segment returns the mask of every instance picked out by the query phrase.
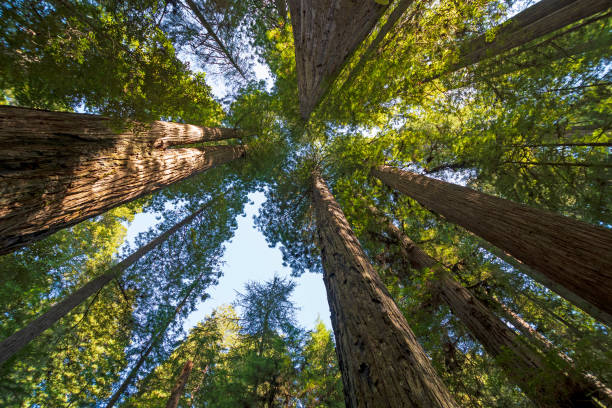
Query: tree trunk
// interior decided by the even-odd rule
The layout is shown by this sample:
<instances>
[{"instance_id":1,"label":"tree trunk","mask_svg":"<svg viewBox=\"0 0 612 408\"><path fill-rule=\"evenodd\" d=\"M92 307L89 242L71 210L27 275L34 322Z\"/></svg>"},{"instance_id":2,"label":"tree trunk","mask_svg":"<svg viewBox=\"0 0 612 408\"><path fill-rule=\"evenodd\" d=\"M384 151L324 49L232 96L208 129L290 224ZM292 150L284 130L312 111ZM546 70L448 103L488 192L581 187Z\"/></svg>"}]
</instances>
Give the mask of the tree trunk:
<instances>
[{"instance_id":1,"label":"tree trunk","mask_svg":"<svg viewBox=\"0 0 612 408\"><path fill-rule=\"evenodd\" d=\"M609 230L542 210L532 208L467 188L387 166L380 166L371 170L373 175L389 186L413 198L425 207L441 215L510 254L534 269L608 314L612 311L612 234Z\"/></svg>"},{"instance_id":2,"label":"tree trunk","mask_svg":"<svg viewBox=\"0 0 612 408\"><path fill-rule=\"evenodd\" d=\"M118 277L129 267L154 248L162 243L182 227L190 223L197 216L205 210L208 205L202 207L145 245L113 267L106 273L90 281L60 302L54 305L46 312L23 328L7 338L0 343L0 364L7 360L46 330L50 328L59 320L83 302L89 297L98 292L113 279Z\"/></svg>"},{"instance_id":3,"label":"tree trunk","mask_svg":"<svg viewBox=\"0 0 612 408\"><path fill-rule=\"evenodd\" d=\"M0 256L58 231L186 178L245 155L244 146L215 146L200 148L167 148L172 146L239 137L239 133L233 129L210 128L158 121L150 125L135 124L133 129L118 134L109 129L110 119L94 115L45 111L2 106L0 113Z\"/></svg>"},{"instance_id":4,"label":"tree trunk","mask_svg":"<svg viewBox=\"0 0 612 408\"><path fill-rule=\"evenodd\" d=\"M601 168L612 168L612 164L601 163L597 163L567 162L540 162L528 161L524 162L520 161L507 161L499 163L502 165L507 164L514 164L524 166L546 166L569 167L578 167Z\"/></svg>"},{"instance_id":5,"label":"tree trunk","mask_svg":"<svg viewBox=\"0 0 612 408\"><path fill-rule=\"evenodd\" d=\"M346 404L349 408L364 407L458 407L435 372L428 358L376 272L370 264L343 213L320 175L316 171L313 175L313 203L317 226L318 241L320 248L326 288L336 342L339 365L343 380Z\"/></svg>"},{"instance_id":6,"label":"tree trunk","mask_svg":"<svg viewBox=\"0 0 612 408\"><path fill-rule=\"evenodd\" d=\"M487 39L486 33L468 42L460 51L459 60L446 69L444 73L449 73L492 57L563 28L578 21L604 11L610 8L610 0L542 0L501 24L493 40Z\"/></svg>"},{"instance_id":7,"label":"tree trunk","mask_svg":"<svg viewBox=\"0 0 612 408\"><path fill-rule=\"evenodd\" d=\"M185 363L173 389L172 390L170 397L166 405L166 408L177 408L181 397L184 391L185 386L187 382L193 367L193 362L189 360Z\"/></svg>"},{"instance_id":8,"label":"tree trunk","mask_svg":"<svg viewBox=\"0 0 612 408\"><path fill-rule=\"evenodd\" d=\"M501 311L508 321L537 347L542 350L547 352L551 352L558 356L560 360L568 364L568 369L575 370L575 365L573 360L567 355L559 350L544 336L539 332L533 328L520 316L496 298L490 296L489 299L494 306ZM580 375L580 378L585 387L594 390L594 396L605 406L612 406L612 390L610 389L595 376L592 374L584 372L576 375Z\"/></svg>"},{"instance_id":9,"label":"tree trunk","mask_svg":"<svg viewBox=\"0 0 612 408\"><path fill-rule=\"evenodd\" d=\"M490 245L483 240L482 248L491 253L520 272L529 276L534 280L576 306L586 313L587 313L597 320L612 326L612 315L601 310L558 283L543 274L532 269L510 255L499 249Z\"/></svg>"},{"instance_id":10,"label":"tree trunk","mask_svg":"<svg viewBox=\"0 0 612 408\"><path fill-rule=\"evenodd\" d=\"M384 12L388 8L373 1L336 0L332 1L324 0L288 0L290 15L293 29L300 109L301 117L306 120L327 91L348 59L368 35Z\"/></svg>"},{"instance_id":11,"label":"tree trunk","mask_svg":"<svg viewBox=\"0 0 612 408\"><path fill-rule=\"evenodd\" d=\"M369 207L371 213L384 223L384 227L398 242L403 254L414 269L431 268L437 276L431 287L449 307L453 313L468 329L471 334L496 361L501 367L512 382L518 385L525 394L539 407L597 407L590 400L590 395L595 388L585 384L578 384L566 374L548 365L540 354L531 349L503 322L498 318L467 289L459 284L442 265L420 248L407 236L374 207ZM412 279L406 271L399 271L398 276L404 280ZM546 379L546 383L540 383L536 381Z\"/></svg>"},{"instance_id":12,"label":"tree trunk","mask_svg":"<svg viewBox=\"0 0 612 408\"><path fill-rule=\"evenodd\" d=\"M127 389L127 388L136 377L140 369L153 349L163 338L167 330L174 321L193 293L199 283L201 276L206 272L202 272L194 281L181 301L176 307L172 317L167 320L163 328L153 337L145 350L141 353L140 357L136 363L115 393L111 397L105 407L106 408L112 408Z\"/></svg>"},{"instance_id":13,"label":"tree trunk","mask_svg":"<svg viewBox=\"0 0 612 408\"><path fill-rule=\"evenodd\" d=\"M359 74L384 39L414 0L399 0L398 3L390 14L388 18L368 47L352 70L351 71L341 87L340 93L344 93L347 88Z\"/></svg>"},{"instance_id":14,"label":"tree trunk","mask_svg":"<svg viewBox=\"0 0 612 408\"><path fill-rule=\"evenodd\" d=\"M240 67L223 42L218 36L212 26L205 17L201 11L196 3L192 0L185 0L189 9L192 11L196 18L204 27L213 40L218 46L222 53L228 61L236 70L242 77L245 81L247 78L243 71Z\"/></svg>"}]
</instances>

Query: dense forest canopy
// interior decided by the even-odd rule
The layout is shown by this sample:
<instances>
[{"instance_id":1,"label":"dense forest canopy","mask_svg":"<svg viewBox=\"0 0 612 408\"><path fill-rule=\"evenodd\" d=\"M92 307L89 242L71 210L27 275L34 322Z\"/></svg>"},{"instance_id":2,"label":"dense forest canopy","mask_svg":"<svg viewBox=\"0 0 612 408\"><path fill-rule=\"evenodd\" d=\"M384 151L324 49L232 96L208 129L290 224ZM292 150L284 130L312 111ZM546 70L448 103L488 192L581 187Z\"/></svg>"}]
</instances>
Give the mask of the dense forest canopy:
<instances>
[{"instance_id":1,"label":"dense forest canopy","mask_svg":"<svg viewBox=\"0 0 612 408\"><path fill-rule=\"evenodd\" d=\"M612 173L612 3L608 0L362 0L103 0L8 0L0 6L0 406L6 407L612 407ZM266 194L255 223L271 247L278 246L293 275L239 287L233 304L219 307L188 331L184 323L223 274L222 256L254 191ZM332 326L299 327L290 297L300 276L307 271L321 274L328 296ZM138 213L157 213L160 221L128 244L125 231ZM211 81L224 84L226 96L214 96ZM255 74L264 67L268 79Z\"/></svg>"}]
</instances>

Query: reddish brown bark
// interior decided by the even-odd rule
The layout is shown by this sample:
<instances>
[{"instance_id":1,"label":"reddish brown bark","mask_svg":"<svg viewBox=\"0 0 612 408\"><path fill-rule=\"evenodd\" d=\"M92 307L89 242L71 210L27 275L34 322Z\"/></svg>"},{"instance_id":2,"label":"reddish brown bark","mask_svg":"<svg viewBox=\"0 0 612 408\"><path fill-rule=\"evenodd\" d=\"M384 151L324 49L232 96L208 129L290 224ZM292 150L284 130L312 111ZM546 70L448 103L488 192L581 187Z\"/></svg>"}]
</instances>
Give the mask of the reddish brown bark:
<instances>
[{"instance_id":1,"label":"reddish brown bark","mask_svg":"<svg viewBox=\"0 0 612 408\"><path fill-rule=\"evenodd\" d=\"M193 362L189 360L184 365L175 385L172 390L170 397L166 405L166 408L177 408L181 397L183 395L184 389L192 370L193 366Z\"/></svg>"},{"instance_id":2,"label":"reddish brown bark","mask_svg":"<svg viewBox=\"0 0 612 408\"><path fill-rule=\"evenodd\" d=\"M387 166L380 166L371 170L372 174L387 185L413 198L425 207L443 216L449 221L457 224L501 249L598 308L609 314L612 310L612 250L612 232L603 228L489 195L467 188Z\"/></svg>"},{"instance_id":3,"label":"reddish brown bark","mask_svg":"<svg viewBox=\"0 0 612 408\"><path fill-rule=\"evenodd\" d=\"M55 323L91 296L98 292L111 281L122 274L125 270L154 248L163 242L182 227L190 223L197 216L205 210L209 206L204 206L175 225L127 257L104 274L91 280L82 287L74 292L58 303L54 305L46 312L23 328L7 338L0 343L0 365L24 347L31 341L48 329L52 327Z\"/></svg>"},{"instance_id":4,"label":"reddish brown bark","mask_svg":"<svg viewBox=\"0 0 612 408\"><path fill-rule=\"evenodd\" d=\"M340 370L342 374L347 407L458 407L437 375L423 350L378 275L370 264L339 206L321 177L313 173L313 202L324 274L324 281L327 291L338 356Z\"/></svg>"},{"instance_id":5,"label":"reddish brown bark","mask_svg":"<svg viewBox=\"0 0 612 408\"><path fill-rule=\"evenodd\" d=\"M301 117L306 120L319 102L347 60L371 31L387 7L372 1L342 0L327 1L323 0L288 0L293 30Z\"/></svg>"},{"instance_id":6,"label":"reddish brown bark","mask_svg":"<svg viewBox=\"0 0 612 408\"><path fill-rule=\"evenodd\" d=\"M399 0L397 4L383 25L357 63L352 69L347 78L344 82L341 88L341 94L359 74L365 66L368 61L374 54L386 36L393 28L397 22L413 2L413 0Z\"/></svg>"},{"instance_id":7,"label":"reddish brown bark","mask_svg":"<svg viewBox=\"0 0 612 408\"><path fill-rule=\"evenodd\" d=\"M4 106L0 108L0 256L53 233L186 178L245 155L245 148L241 146L214 146L202 148L166 148L171 146L238 137L239 133L231 129L217 129L165 122L155 122L150 125L135 125L133 130L117 134L109 128L109 119L94 115L44 111Z\"/></svg>"},{"instance_id":8,"label":"reddish brown bark","mask_svg":"<svg viewBox=\"0 0 612 408\"><path fill-rule=\"evenodd\" d=\"M539 353L529 347L503 322L498 318L467 289L454 280L446 269L419 247L395 225L383 218L378 210L371 206L370 211L383 222L386 229L398 242L411 267L416 269L431 268L436 276L436 280L432 281L432 288L449 307L453 313L468 329L471 334L497 362L511 381L518 385L525 394L539 407L597 407L589 395L596 389L591 383L581 384L572 377L548 364ZM402 279L411 279L407 270L398 271L398 276Z\"/></svg>"},{"instance_id":9,"label":"reddish brown bark","mask_svg":"<svg viewBox=\"0 0 612 408\"><path fill-rule=\"evenodd\" d=\"M492 57L546 35L583 19L604 11L610 8L610 0L542 0L503 23L496 33L493 40L487 39L487 35L482 35L468 42L460 51L459 61L447 68L446 73L451 72Z\"/></svg>"}]
</instances>

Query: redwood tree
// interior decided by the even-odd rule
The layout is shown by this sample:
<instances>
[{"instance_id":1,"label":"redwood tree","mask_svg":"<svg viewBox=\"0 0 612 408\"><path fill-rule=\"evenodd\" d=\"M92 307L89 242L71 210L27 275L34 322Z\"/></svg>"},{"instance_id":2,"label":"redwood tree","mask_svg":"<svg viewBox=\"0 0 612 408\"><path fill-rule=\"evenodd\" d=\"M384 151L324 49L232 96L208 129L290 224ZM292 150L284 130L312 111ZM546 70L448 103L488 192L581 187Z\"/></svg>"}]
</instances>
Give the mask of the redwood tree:
<instances>
[{"instance_id":1,"label":"redwood tree","mask_svg":"<svg viewBox=\"0 0 612 408\"><path fill-rule=\"evenodd\" d=\"M175 146L241 137L235 129L208 128L191 125L156 121L150 125L132 124L130 129L117 133L111 129L110 119L94 115L45 111L4 106L0 106L0 255L10 252L62 229L102 213L112 208L158 190L163 187L245 155L244 146L209 146L201 148L169 148Z\"/></svg>"},{"instance_id":2,"label":"redwood tree","mask_svg":"<svg viewBox=\"0 0 612 408\"><path fill-rule=\"evenodd\" d=\"M383 406L388 407L453 407L457 406L444 385L435 372L428 358L376 272L367 259L357 239L343 213L321 176L315 171L312 175L312 197L317 227L317 233L324 273L324 278L335 336L339 364L343 380L347 407Z\"/></svg>"},{"instance_id":3,"label":"redwood tree","mask_svg":"<svg viewBox=\"0 0 612 408\"><path fill-rule=\"evenodd\" d=\"M612 251L612 232L606 229L486 194L467 188L388 166L379 166L371 170L371 174L387 185L413 198L426 208L443 216L448 220L483 238L577 295L608 314L612 313ZM612 322L606 321L609 326Z\"/></svg>"}]
</instances>

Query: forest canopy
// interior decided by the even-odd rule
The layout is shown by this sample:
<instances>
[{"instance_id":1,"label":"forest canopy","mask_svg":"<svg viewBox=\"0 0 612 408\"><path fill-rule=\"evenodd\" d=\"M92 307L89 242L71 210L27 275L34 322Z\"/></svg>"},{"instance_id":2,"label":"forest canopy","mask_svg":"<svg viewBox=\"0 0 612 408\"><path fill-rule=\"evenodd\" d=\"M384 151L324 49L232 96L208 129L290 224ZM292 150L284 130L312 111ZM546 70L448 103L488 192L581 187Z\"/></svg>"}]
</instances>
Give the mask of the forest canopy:
<instances>
[{"instance_id":1,"label":"forest canopy","mask_svg":"<svg viewBox=\"0 0 612 408\"><path fill-rule=\"evenodd\" d=\"M4 407L612 407L612 191L612 5L609 0L362 0L103 0L8 0L0 5L0 405ZM198 312L224 274L224 257L253 191L266 196L253 222L271 248L278 248L292 274L236 287L236 299L205 316ZM317 273L325 286L332 327L319 320L312 328L299 325L291 295L305 272ZM130 242L125 238L137 214L155 214L157 222ZM195 315L202 319L191 328L185 323Z\"/></svg>"}]
</instances>

